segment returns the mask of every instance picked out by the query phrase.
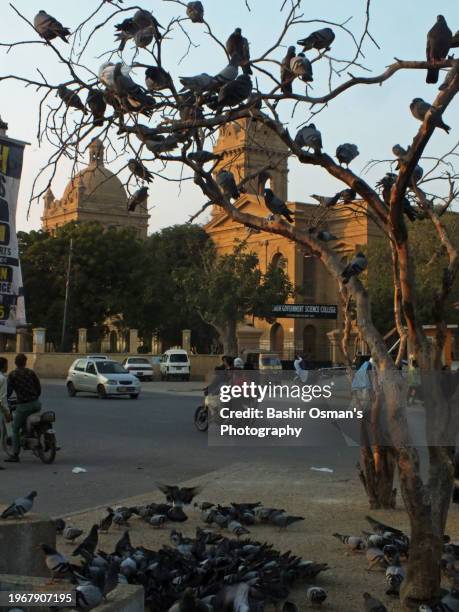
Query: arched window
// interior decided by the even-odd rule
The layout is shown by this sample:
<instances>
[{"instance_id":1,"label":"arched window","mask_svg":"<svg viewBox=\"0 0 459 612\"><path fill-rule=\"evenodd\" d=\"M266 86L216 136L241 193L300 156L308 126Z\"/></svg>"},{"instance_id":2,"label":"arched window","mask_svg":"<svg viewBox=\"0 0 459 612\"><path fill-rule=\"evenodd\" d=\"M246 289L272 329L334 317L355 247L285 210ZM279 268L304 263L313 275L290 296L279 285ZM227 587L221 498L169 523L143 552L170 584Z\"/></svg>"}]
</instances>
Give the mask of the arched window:
<instances>
[{"instance_id":1,"label":"arched window","mask_svg":"<svg viewBox=\"0 0 459 612\"><path fill-rule=\"evenodd\" d=\"M302 292L305 299L308 300L314 301L315 297L316 277L316 261L314 257L306 255L303 259L303 273Z\"/></svg>"},{"instance_id":2,"label":"arched window","mask_svg":"<svg viewBox=\"0 0 459 612\"><path fill-rule=\"evenodd\" d=\"M282 359L284 348L284 331L282 325L276 322L271 328L270 335L270 350L277 353Z\"/></svg>"},{"instance_id":3,"label":"arched window","mask_svg":"<svg viewBox=\"0 0 459 612\"><path fill-rule=\"evenodd\" d=\"M306 358L315 359L316 355L316 328L312 325L306 325L303 330L303 352Z\"/></svg>"}]
</instances>

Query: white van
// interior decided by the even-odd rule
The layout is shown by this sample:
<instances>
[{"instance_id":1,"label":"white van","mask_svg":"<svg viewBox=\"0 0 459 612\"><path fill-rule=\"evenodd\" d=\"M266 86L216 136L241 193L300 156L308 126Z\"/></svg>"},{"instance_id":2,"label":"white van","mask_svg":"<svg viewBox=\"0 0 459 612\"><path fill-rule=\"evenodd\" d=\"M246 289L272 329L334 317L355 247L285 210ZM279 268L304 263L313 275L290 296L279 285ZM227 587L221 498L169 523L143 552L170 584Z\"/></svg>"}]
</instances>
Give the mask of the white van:
<instances>
[{"instance_id":1,"label":"white van","mask_svg":"<svg viewBox=\"0 0 459 612\"><path fill-rule=\"evenodd\" d=\"M179 379L189 381L190 377L191 364L188 355L186 351L182 349L169 349L162 355L160 363L160 370L161 380Z\"/></svg>"}]
</instances>

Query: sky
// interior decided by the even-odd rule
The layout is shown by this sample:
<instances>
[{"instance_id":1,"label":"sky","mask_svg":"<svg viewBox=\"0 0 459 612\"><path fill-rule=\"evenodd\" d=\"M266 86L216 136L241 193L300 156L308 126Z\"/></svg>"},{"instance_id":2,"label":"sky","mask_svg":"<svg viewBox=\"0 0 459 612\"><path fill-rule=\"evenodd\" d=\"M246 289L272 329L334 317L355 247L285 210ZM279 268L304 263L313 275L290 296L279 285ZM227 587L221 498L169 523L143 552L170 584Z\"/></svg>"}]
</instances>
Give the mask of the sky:
<instances>
[{"instance_id":1,"label":"sky","mask_svg":"<svg viewBox=\"0 0 459 612\"><path fill-rule=\"evenodd\" d=\"M408 109L413 97L421 97L431 102L437 94L436 86L425 84L425 71L401 71L383 85L361 86L353 88L334 100L313 121L321 131L325 151L333 154L340 142L356 143L361 153L351 166L356 173L362 171L371 159L392 159L391 148L396 142L406 146L415 135L418 125ZM350 70L355 76L372 76L380 73L396 58L415 60L425 60L426 33L434 23L438 13L444 14L452 31L459 30L459 3L455 0L438 0L434 3L426 0L372 0L370 30L380 49L367 39L363 48L365 57L358 59L370 72L354 65ZM41 95L35 88L10 80L2 80L0 84L0 115L9 125L9 136L31 143L26 149L18 206L17 227L22 230L39 229L43 202L33 202L27 215L33 180L54 150L48 142L37 142L38 107ZM248 0L251 11L247 10L245 0L203 0L207 19L217 37L224 41L238 25L250 42L252 58L259 56L273 44L283 27L284 18L280 12L281 0ZM181 30L164 45L164 66L174 76L193 75L201 72L216 73L227 63L224 53L205 33L204 25L186 23L193 45L184 59L189 42ZM184 223L204 202L203 195L192 181L178 182L156 178L150 190L149 206L151 210L150 232L177 223ZM40 44L15 46L9 52L0 46L0 76L12 74L40 80L37 70L45 74L49 82L55 84L68 80L68 74L51 50ZM302 0L303 20L321 19L341 23L351 18L346 26L359 38L364 25L366 0ZM98 0L67 2L60 0L13 0L14 6L31 21L38 10L44 9L72 30L99 6ZM320 168L311 168L291 161L289 165L289 200L309 201L311 193L332 194L340 185ZM444 114L444 121L453 127L450 135L437 129L426 153L426 157L443 155L459 140L457 99ZM2 43L37 39L36 33L2 0ZM104 60L97 56L114 48L113 24L120 21L118 16L97 32L85 55L85 65L95 72ZM184 7L172 1L139 0L138 4L151 11L162 24L184 13ZM278 106L282 121L288 126L292 134L309 116L309 105L299 104L292 119L293 105L289 102ZM348 59L354 56L355 48L349 35L339 28L335 28L336 36L332 51L333 58ZM310 95L321 95L328 90L328 63L323 61L314 63L314 81ZM69 160L60 164L52 183L54 195L60 197L71 175L73 163ZM323 24L297 24L283 42L287 47ZM373 183L390 168L386 164L377 166L363 176ZM127 162L126 156L112 160L109 167L115 172ZM114 11L108 3L94 23L100 22ZM136 69L131 76L138 82L143 84L143 69ZM281 60L286 49L282 46L272 57ZM165 172L169 178L179 178L178 169ZM63 54L67 51L67 45L60 41L55 44ZM296 83L293 87L297 93L304 93L304 84ZM337 85L350 77L345 73L333 83ZM146 56L137 59L151 64L151 56ZM266 82L259 76L260 89L266 89ZM426 160L422 164L426 170L431 162ZM57 105L57 100L51 96L51 104ZM124 59L129 64L129 49ZM129 6L128 0L124 0L123 8Z\"/></svg>"}]
</instances>

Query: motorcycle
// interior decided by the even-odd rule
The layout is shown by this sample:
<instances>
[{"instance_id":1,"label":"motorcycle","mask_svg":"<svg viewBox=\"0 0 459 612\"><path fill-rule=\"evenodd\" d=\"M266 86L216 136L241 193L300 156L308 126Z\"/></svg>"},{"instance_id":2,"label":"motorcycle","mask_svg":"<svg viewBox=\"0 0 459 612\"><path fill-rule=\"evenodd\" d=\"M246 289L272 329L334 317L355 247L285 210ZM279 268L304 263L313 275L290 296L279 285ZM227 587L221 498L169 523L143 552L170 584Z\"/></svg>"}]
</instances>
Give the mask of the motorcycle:
<instances>
[{"instance_id":1,"label":"motorcycle","mask_svg":"<svg viewBox=\"0 0 459 612\"><path fill-rule=\"evenodd\" d=\"M20 434L20 447L24 450L31 450L44 464L50 464L54 462L56 456L57 448L55 431L52 425L55 421L55 414L52 410L40 413L38 412L29 416ZM0 436L3 449L7 456L13 456L12 441L6 422L2 420ZM8 400L10 411L13 416L16 404L16 400Z\"/></svg>"},{"instance_id":2,"label":"motorcycle","mask_svg":"<svg viewBox=\"0 0 459 612\"><path fill-rule=\"evenodd\" d=\"M208 390L206 387L204 390L204 404L199 406L198 407L195 412L194 419L194 423L197 430L201 432L205 432L208 430L209 422L209 395Z\"/></svg>"}]
</instances>

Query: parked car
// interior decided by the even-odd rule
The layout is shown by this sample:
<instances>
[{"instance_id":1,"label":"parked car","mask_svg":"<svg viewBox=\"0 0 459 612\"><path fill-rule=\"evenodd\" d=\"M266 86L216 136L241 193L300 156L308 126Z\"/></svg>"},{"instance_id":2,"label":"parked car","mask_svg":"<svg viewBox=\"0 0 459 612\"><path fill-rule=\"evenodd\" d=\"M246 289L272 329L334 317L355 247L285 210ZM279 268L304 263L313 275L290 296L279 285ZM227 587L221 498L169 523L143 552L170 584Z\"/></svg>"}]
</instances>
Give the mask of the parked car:
<instances>
[{"instance_id":1,"label":"parked car","mask_svg":"<svg viewBox=\"0 0 459 612\"><path fill-rule=\"evenodd\" d=\"M139 379L135 376L129 373L120 363L106 359L86 359L77 359L71 366L68 373L66 384L69 395L73 397L79 392L84 392L97 393L100 398L105 398L112 395L127 395L132 399L137 399L141 389L141 385Z\"/></svg>"},{"instance_id":2,"label":"parked car","mask_svg":"<svg viewBox=\"0 0 459 612\"><path fill-rule=\"evenodd\" d=\"M191 365L187 352L182 349L170 349L162 355L160 363L160 374L162 380L168 380L174 378L188 381L190 379Z\"/></svg>"},{"instance_id":3,"label":"parked car","mask_svg":"<svg viewBox=\"0 0 459 612\"><path fill-rule=\"evenodd\" d=\"M245 362L249 367L251 369L263 371L282 371L282 363L279 357L276 353L258 352L250 352L245 355Z\"/></svg>"},{"instance_id":4,"label":"parked car","mask_svg":"<svg viewBox=\"0 0 459 612\"><path fill-rule=\"evenodd\" d=\"M86 359L97 360L109 360L109 358L107 355L99 354L91 354L86 357Z\"/></svg>"},{"instance_id":5,"label":"parked car","mask_svg":"<svg viewBox=\"0 0 459 612\"><path fill-rule=\"evenodd\" d=\"M146 380L153 381L153 367L151 363L148 358L144 357L129 357L123 360L122 365L128 372L134 375L141 380Z\"/></svg>"}]
</instances>

